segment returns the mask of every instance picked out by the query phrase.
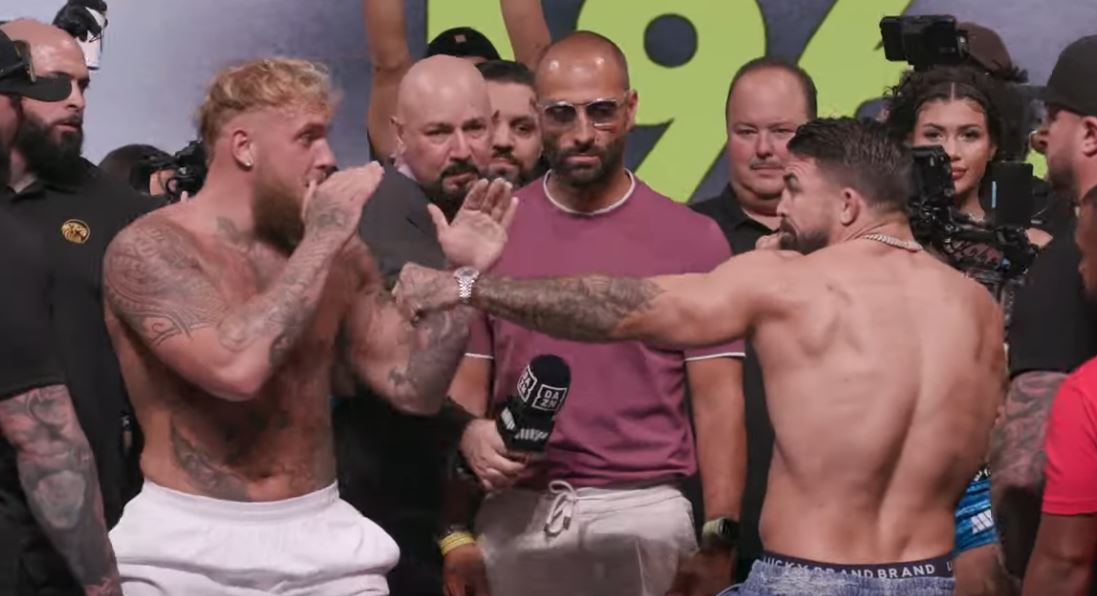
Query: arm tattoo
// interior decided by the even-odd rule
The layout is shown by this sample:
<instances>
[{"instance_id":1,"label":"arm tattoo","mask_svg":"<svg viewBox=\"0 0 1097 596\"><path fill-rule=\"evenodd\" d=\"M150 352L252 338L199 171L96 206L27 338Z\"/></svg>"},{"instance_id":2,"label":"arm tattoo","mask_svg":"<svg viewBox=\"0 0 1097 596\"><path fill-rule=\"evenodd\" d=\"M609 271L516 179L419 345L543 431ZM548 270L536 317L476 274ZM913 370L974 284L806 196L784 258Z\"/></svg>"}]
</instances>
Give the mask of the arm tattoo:
<instances>
[{"instance_id":1,"label":"arm tattoo","mask_svg":"<svg viewBox=\"0 0 1097 596\"><path fill-rule=\"evenodd\" d=\"M0 426L8 440L16 449L20 480L30 508L43 532L67 562L74 575L89 594L121 594L116 562L108 537L103 515L102 499L92 452L77 422L67 389L60 384L33 390L0 403Z\"/></svg>"},{"instance_id":2,"label":"arm tattoo","mask_svg":"<svg viewBox=\"0 0 1097 596\"><path fill-rule=\"evenodd\" d=\"M415 342L406 348L408 359L389 370L387 378L396 395L413 401L415 405L432 410L445 399L447 390L463 355L472 315L468 309L460 309L456 311L431 313L417 323L407 337L397 341L403 343L410 341Z\"/></svg>"},{"instance_id":3,"label":"arm tattoo","mask_svg":"<svg viewBox=\"0 0 1097 596\"><path fill-rule=\"evenodd\" d=\"M597 341L632 338L628 325L649 311L663 291L656 283L643 279L590 276L589 277L528 281L503 278L484 278L476 285L473 301L476 306L502 318L510 320L525 327L561 338L579 341Z\"/></svg>"},{"instance_id":4,"label":"arm tattoo","mask_svg":"<svg viewBox=\"0 0 1097 596\"><path fill-rule=\"evenodd\" d=\"M340 246L331 234L308 235L293 253L281 274L269 288L237 308L229 307L194 255L194 243L179 230L168 224L147 222L128 230L109 247L105 261L105 286L110 307L154 348L174 336L190 336L199 329L214 328L220 345L232 353L239 353L253 348L266 350L271 367L281 364L306 327L317 307L333 260Z\"/></svg>"},{"instance_id":5,"label":"arm tattoo","mask_svg":"<svg viewBox=\"0 0 1097 596\"><path fill-rule=\"evenodd\" d=\"M1019 576L1023 574L1035 538L1040 516L1040 508L1043 486L1043 471L1046 458L1043 447L1047 417L1055 394L1066 375L1057 372L1037 371L1020 374L1010 385L1003 417L992 433L990 456L992 487L992 497L1008 571Z\"/></svg>"}]
</instances>

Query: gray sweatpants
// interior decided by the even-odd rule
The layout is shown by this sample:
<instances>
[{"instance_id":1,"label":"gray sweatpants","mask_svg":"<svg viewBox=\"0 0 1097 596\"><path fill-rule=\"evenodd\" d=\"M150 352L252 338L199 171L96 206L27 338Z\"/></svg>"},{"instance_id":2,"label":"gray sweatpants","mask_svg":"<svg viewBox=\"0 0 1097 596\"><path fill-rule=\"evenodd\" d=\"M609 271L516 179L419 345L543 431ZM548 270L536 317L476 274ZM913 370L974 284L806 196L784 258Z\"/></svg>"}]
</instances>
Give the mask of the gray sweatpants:
<instances>
[{"instance_id":1,"label":"gray sweatpants","mask_svg":"<svg viewBox=\"0 0 1097 596\"><path fill-rule=\"evenodd\" d=\"M833 596L948 596L953 595L954 579L942 577L922 577L890 578L842 573L816 568L773 564L762 558L754 564L746 581L723 592L718 596L793 596L808 595Z\"/></svg>"},{"instance_id":2,"label":"gray sweatpants","mask_svg":"<svg viewBox=\"0 0 1097 596\"><path fill-rule=\"evenodd\" d=\"M664 596L671 585L680 561L697 550L690 504L676 487L668 485L643 487L575 488L561 481L554 481L549 492L514 490L492 496L483 503L475 523L493 596Z\"/></svg>"}]
</instances>

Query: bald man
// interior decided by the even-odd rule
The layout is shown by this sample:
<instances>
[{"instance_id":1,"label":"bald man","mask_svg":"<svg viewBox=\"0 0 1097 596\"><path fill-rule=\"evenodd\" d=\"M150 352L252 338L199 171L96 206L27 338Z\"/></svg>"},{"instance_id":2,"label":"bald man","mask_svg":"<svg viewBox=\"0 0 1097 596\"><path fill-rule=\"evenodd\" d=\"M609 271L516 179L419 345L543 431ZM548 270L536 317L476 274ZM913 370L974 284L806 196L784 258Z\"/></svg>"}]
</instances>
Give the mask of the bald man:
<instances>
[{"instance_id":1,"label":"bald man","mask_svg":"<svg viewBox=\"0 0 1097 596\"><path fill-rule=\"evenodd\" d=\"M11 187L14 192L0 199L0 206L13 214L21 227L40 241L51 279L48 296L54 345L77 417L94 454L107 528L119 520L125 501L138 487L136 453L126 448L130 442L126 429L132 427L131 409L111 343L103 322L101 262L109 241L135 218L157 206L124 185L112 182L81 156L84 114L89 77L83 54L70 34L49 25L31 20L16 20L2 26L6 34L29 45L35 76L63 81L64 98L50 103L30 97L0 97L0 134L10 141ZM55 584L67 575L57 556L24 553L24 567L31 569L32 583ZM38 537L20 538L1 532L7 543L36 552L46 543Z\"/></svg>"},{"instance_id":2,"label":"bald man","mask_svg":"<svg viewBox=\"0 0 1097 596\"><path fill-rule=\"evenodd\" d=\"M363 213L359 234L377 258L382 274L392 279L407 262L438 267L448 266L431 215L433 210L440 223L452 218L464 201L469 188L484 174L492 155L492 115L486 82L469 60L440 55L415 63L401 82L397 108L391 124L397 133L394 165L386 168L384 179ZM446 453L455 443L468 417L459 406L447 401L438 417L409 416L389 406L385 400L360 389L356 398L336 400L335 431L341 495L350 503L392 535L401 549L401 560L388 577L393 593L420 596L441 595L441 558L436 545ZM349 387L341 398L354 391ZM509 194L509 186L499 187Z\"/></svg>"},{"instance_id":3,"label":"bald man","mask_svg":"<svg viewBox=\"0 0 1097 596\"><path fill-rule=\"evenodd\" d=\"M470 588L479 595L488 583L493 596L580 594L591 596L664 596L675 582L683 594L714 593L731 583L734 529L745 457L742 431L741 344L730 341L696 350L658 350L636 342L597 346L555 340L491 316L475 320L467 352L451 390L454 398L481 418L469 424L459 443L463 456L484 487L491 489L470 529L453 528L444 542L446 587L452 595ZM624 166L624 144L635 122L638 97L630 85L626 59L612 40L583 31L552 44L541 61L534 80L549 172L518 192L521 203L508 244L494 272L517 277L606 273L658 275L673 272L706 272L729 257L728 245L715 223L651 189ZM492 418L532 357L554 353L569 363L573 383L542 460L528 466L524 457L508 452ZM698 553L690 504L679 487L698 470L698 453L705 486L705 506L709 519L703 547ZM690 391L699 434L696 449L686 407L686 386Z\"/></svg>"}]
</instances>

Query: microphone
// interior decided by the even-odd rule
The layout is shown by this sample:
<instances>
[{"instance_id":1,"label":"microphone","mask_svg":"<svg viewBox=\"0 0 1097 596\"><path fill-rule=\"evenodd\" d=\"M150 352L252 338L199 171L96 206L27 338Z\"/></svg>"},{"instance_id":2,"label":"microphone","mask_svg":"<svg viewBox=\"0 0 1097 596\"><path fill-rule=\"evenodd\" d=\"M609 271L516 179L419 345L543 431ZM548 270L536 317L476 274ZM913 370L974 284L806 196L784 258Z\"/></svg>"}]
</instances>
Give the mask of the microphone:
<instances>
[{"instance_id":1,"label":"microphone","mask_svg":"<svg viewBox=\"0 0 1097 596\"><path fill-rule=\"evenodd\" d=\"M508 450L531 452L544 451L554 426L554 417L563 405L570 386L570 369L564 360L555 355L539 355L532 359L519 380L516 394L508 397L504 406L496 418L496 426Z\"/></svg>"}]
</instances>

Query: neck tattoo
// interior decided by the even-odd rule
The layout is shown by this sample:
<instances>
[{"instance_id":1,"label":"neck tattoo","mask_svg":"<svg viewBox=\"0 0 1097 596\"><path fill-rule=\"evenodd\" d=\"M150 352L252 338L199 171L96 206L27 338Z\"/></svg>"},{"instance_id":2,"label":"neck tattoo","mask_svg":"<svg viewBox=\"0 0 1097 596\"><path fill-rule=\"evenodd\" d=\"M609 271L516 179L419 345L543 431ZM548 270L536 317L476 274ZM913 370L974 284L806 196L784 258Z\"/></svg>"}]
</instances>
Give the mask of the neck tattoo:
<instances>
[{"instance_id":1,"label":"neck tattoo","mask_svg":"<svg viewBox=\"0 0 1097 596\"><path fill-rule=\"evenodd\" d=\"M917 252L923 250L922 245L913 241L903 240L890 235L879 233L873 233L859 237L861 238L874 241L879 242L888 246L905 250L912 252Z\"/></svg>"}]
</instances>

